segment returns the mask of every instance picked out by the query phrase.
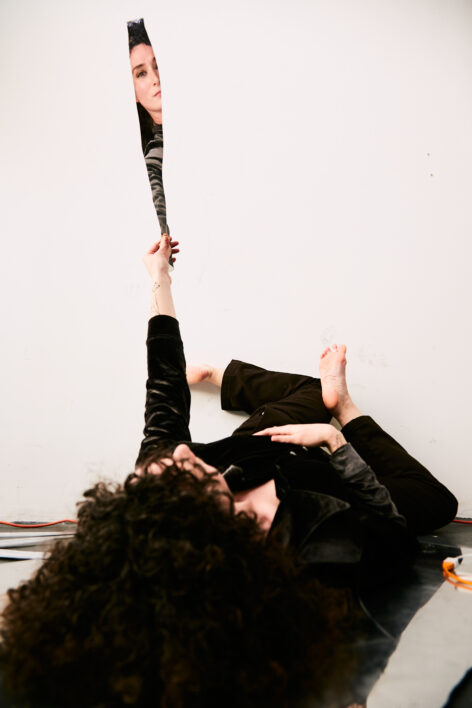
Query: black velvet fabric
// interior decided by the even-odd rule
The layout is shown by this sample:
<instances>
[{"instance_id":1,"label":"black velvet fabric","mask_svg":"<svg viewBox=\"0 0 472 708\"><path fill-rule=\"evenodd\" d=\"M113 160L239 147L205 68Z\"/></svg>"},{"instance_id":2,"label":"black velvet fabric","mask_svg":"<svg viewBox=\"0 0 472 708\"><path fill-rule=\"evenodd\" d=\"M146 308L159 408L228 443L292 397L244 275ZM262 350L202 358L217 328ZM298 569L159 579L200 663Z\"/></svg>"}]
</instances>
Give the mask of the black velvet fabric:
<instances>
[{"instance_id":1,"label":"black velvet fabric","mask_svg":"<svg viewBox=\"0 0 472 708\"><path fill-rule=\"evenodd\" d=\"M269 426L290 423L326 423L331 416L322 403L320 381L308 376L269 371L234 359L225 371L221 393L222 407L228 410L244 410L250 416L231 436L211 443L191 443L189 427L190 413L190 394L185 375L185 358L178 321L172 317L160 315L149 320L148 345L148 373L144 436L138 460L143 460L148 452L164 439L174 446L179 442L188 442L197 455L210 464L220 467L239 466L242 472L230 478L233 490L258 486L272 478L280 471L291 488L328 495L336 499L350 499L346 489L347 480L340 479L341 464L334 473L329 456L322 450L276 443L265 437L252 437L252 433ZM430 531L446 524L454 518L457 510L457 500L437 479L369 416L361 416L348 423L341 432L366 464L375 474L376 480L387 489L399 513L405 517L409 530L415 533Z\"/></svg>"},{"instance_id":2,"label":"black velvet fabric","mask_svg":"<svg viewBox=\"0 0 472 708\"><path fill-rule=\"evenodd\" d=\"M344 427L343 433L350 443L340 448L331 456L322 450L272 442L268 437L253 437L252 433L274 424L327 422L331 418L322 401L320 381L308 376L269 371L234 359L225 371L221 392L222 407L228 410L244 410L250 416L230 437L204 444L191 442L189 427L190 413L190 394L185 375L185 358L178 321L172 317L161 315L150 319L147 342L148 352L148 373L144 437L138 460L143 461L156 445L165 440L170 447L186 441L196 454L206 462L226 471L227 483L232 491L254 488L273 478L280 503L269 533L277 533L285 545L290 545L302 560L317 567L318 573L330 582L368 586L392 574L399 565L408 563L416 551L415 532L431 530L450 521L456 513L456 501L449 491L368 416L356 418Z\"/></svg>"}]
</instances>

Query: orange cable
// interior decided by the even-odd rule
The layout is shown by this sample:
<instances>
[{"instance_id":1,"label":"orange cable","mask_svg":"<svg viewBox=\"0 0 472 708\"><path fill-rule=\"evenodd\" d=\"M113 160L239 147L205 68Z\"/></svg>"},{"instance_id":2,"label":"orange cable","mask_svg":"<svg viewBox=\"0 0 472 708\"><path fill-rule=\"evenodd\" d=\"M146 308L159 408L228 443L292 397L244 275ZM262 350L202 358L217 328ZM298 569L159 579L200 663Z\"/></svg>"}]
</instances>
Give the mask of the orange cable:
<instances>
[{"instance_id":1,"label":"orange cable","mask_svg":"<svg viewBox=\"0 0 472 708\"><path fill-rule=\"evenodd\" d=\"M453 572L455 567L454 560L444 559L442 566L444 579L455 587L472 591L472 581L460 576Z\"/></svg>"}]
</instances>

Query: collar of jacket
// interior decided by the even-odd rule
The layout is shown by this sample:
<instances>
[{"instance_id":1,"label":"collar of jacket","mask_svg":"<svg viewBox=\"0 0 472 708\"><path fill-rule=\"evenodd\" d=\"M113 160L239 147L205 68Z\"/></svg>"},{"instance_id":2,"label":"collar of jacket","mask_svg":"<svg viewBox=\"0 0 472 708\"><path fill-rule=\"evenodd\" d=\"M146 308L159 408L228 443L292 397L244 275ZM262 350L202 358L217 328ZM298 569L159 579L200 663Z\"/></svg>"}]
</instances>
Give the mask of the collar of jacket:
<instances>
[{"instance_id":1,"label":"collar of jacket","mask_svg":"<svg viewBox=\"0 0 472 708\"><path fill-rule=\"evenodd\" d=\"M269 534L276 534L283 546L291 546L301 558L308 562L347 563L357 562L360 557L359 545L355 540L343 535L339 538L330 534L326 535L319 529L326 521L340 512L350 509L350 503L332 496L307 490L289 489L282 499L276 513Z\"/></svg>"},{"instance_id":2,"label":"collar of jacket","mask_svg":"<svg viewBox=\"0 0 472 708\"><path fill-rule=\"evenodd\" d=\"M294 548L300 556L308 556L304 560L315 560L332 562L334 557L337 562L351 562L360 558L357 543L346 538L340 546L339 541L333 549L330 543L315 544L311 543L314 533L326 520L338 513L351 508L348 502L326 494L307 490L293 489L277 463L273 463L261 469L258 465L254 471L232 464L222 473L233 492L247 488L249 479L252 487L256 487L274 478L278 498L280 502L269 533L276 533L282 545Z\"/></svg>"}]
</instances>

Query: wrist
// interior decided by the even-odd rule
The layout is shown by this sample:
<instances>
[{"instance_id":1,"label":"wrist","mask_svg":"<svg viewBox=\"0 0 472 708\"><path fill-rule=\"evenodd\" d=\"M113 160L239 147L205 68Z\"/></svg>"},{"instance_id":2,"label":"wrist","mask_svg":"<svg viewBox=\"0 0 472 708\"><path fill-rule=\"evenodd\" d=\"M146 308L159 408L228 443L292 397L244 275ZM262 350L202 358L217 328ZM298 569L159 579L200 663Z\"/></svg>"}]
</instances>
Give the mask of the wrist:
<instances>
[{"instance_id":1,"label":"wrist","mask_svg":"<svg viewBox=\"0 0 472 708\"><path fill-rule=\"evenodd\" d=\"M157 271L151 274L152 283L154 288L155 284L163 285L164 284L171 284L171 279L168 270L163 270L161 271Z\"/></svg>"},{"instance_id":2,"label":"wrist","mask_svg":"<svg viewBox=\"0 0 472 708\"><path fill-rule=\"evenodd\" d=\"M333 453L338 449L347 443L347 442L342 433L332 426L332 430L327 437L326 443L331 453Z\"/></svg>"}]
</instances>

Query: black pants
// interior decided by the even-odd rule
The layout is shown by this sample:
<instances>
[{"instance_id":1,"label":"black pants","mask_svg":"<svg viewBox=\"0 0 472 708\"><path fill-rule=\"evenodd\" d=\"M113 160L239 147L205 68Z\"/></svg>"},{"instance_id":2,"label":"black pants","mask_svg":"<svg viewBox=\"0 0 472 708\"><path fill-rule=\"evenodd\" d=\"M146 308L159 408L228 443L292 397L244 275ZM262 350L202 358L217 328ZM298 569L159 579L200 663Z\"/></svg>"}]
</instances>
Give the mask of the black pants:
<instances>
[{"instance_id":1,"label":"black pants","mask_svg":"<svg viewBox=\"0 0 472 708\"><path fill-rule=\"evenodd\" d=\"M378 478L388 489L399 510L410 522L414 519L414 528L422 530L445 525L453 519L457 511L457 502L454 496L422 465L376 423L371 417L363 415L352 420L342 428L343 435L365 461L372 467ZM233 436L246 436L268 427L290 424L328 423L332 416L323 404L320 380L307 376L270 371L234 359L225 370L221 390L221 405L224 410L241 410L251 414L249 418L233 432Z\"/></svg>"}]
</instances>

